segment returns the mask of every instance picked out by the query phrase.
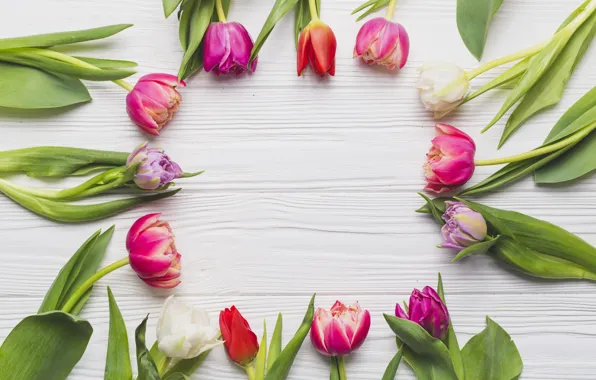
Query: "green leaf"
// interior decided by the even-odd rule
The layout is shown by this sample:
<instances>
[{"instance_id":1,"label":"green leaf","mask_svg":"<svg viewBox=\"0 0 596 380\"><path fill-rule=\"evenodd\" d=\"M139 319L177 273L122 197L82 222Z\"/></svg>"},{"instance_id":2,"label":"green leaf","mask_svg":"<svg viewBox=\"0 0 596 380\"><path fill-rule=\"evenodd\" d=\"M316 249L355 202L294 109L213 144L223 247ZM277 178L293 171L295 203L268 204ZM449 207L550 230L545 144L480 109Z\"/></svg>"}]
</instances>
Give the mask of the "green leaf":
<instances>
[{"instance_id":1,"label":"green leaf","mask_svg":"<svg viewBox=\"0 0 596 380\"><path fill-rule=\"evenodd\" d=\"M462 350L462 354L464 361L466 380L506 380L517 379L521 373L523 365L521 357L514 342L506 331L502 329L499 325L487 317L487 327L480 333L471 338Z\"/></svg>"},{"instance_id":2,"label":"green leaf","mask_svg":"<svg viewBox=\"0 0 596 380\"><path fill-rule=\"evenodd\" d=\"M491 247L492 247L499 241L500 235L493 239L486 241L480 242L466 248L460 251L452 261L453 262L459 261L459 260L470 255L483 254L487 253Z\"/></svg>"},{"instance_id":3,"label":"green leaf","mask_svg":"<svg viewBox=\"0 0 596 380\"><path fill-rule=\"evenodd\" d=\"M302 30L310 23L311 19L309 4L309 0L299 0L295 9L295 39L296 47L298 44L299 36ZM321 15L320 14L320 0L316 0L317 14Z\"/></svg>"},{"instance_id":4,"label":"green leaf","mask_svg":"<svg viewBox=\"0 0 596 380\"><path fill-rule=\"evenodd\" d=\"M372 13L380 9L385 7L389 5L390 0L370 0L357 7L351 14L353 15L364 10L365 10L355 21L359 21L363 19Z\"/></svg>"},{"instance_id":5,"label":"green leaf","mask_svg":"<svg viewBox=\"0 0 596 380\"><path fill-rule=\"evenodd\" d=\"M90 101L91 97L83 83L78 79L50 73L36 68L23 66L4 62L0 62L0 86L2 90L0 94L0 107L23 109L40 109L59 108Z\"/></svg>"},{"instance_id":6,"label":"green leaf","mask_svg":"<svg viewBox=\"0 0 596 380\"><path fill-rule=\"evenodd\" d=\"M76 31L71 31L36 35L14 38L0 39L0 50L28 47L49 47L58 45L62 45L101 39L109 37L118 33L134 25L130 24L118 24L102 27Z\"/></svg>"},{"instance_id":7,"label":"green leaf","mask_svg":"<svg viewBox=\"0 0 596 380\"><path fill-rule=\"evenodd\" d=\"M564 113L551 130L544 143L545 145L559 141L584 128L596 121L596 86L583 96Z\"/></svg>"},{"instance_id":8,"label":"green leaf","mask_svg":"<svg viewBox=\"0 0 596 380\"><path fill-rule=\"evenodd\" d=\"M190 378L184 374L179 372L175 373L174 373L163 378L165 380L190 380Z\"/></svg>"},{"instance_id":9,"label":"green leaf","mask_svg":"<svg viewBox=\"0 0 596 380\"><path fill-rule=\"evenodd\" d=\"M271 340L268 352L267 365L267 369L269 370L280 355L282 348L282 338L283 322L283 318L281 313L279 313L277 319L273 334Z\"/></svg>"},{"instance_id":10,"label":"green leaf","mask_svg":"<svg viewBox=\"0 0 596 380\"><path fill-rule=\"evenodd\" d=\"M186 30L183 32L187 32L185 52L178 74L179 78L184 79L193 73L196 69L195 65L191 65L191 62L196 62L196 59L193 59L199 50L200 45L211 20L215 7L215 0L197 0L196 4L188 11L184 10L182 16L184 18L186 12L189 18L186 22ZM182 19L180 26L182 29Z\"/></svg>"},{"instance_id":11,"label":"green leaf","mask_svg":"<svg viewBox=\"0 0 596 380\"><path fill-rule=\"evenodd\" d=\"M65 380L81 358L85 351L92 334L93 330L89 322L68 314L57 311L30 316L24 319L13 329L0 347L0 380L50 380Z\"/></svg>"},{"instance_id":12,"label":"green leaf","mask_svg":"<svg viewBox=\"0 0 596 380\"><path fill-rule=\"evenodd\" d=\"M168 18L178 7L182 1L183 0L162 0L164 13L165 18Z\"/></svg>"},{"instance_id":13,"label":"green leaf","mask_svg":"<svg viewBox=\"0 0 596 380\"><path fill-rule=\"evenodd\" d=\"M293 337L284 348L277 359L273 364L265 377L265 380L285 380L289 374L290 370L304 340L308 334L314 317L314 307L315 295L313 295L311 299L303 320L302 323Z\"/></svg>"},{"instance_id":14,"label":"green leaf","mask_svg":"<svg viewBox=\"0 0 596 380\"><path fill-rule=\"evenodd\" d=\"M255 380L263 380L265 376L266 369L267 353L267 336L266 321L264 321L263 326L263 333L260 345L260 348L255 361Z\"/></svg>"},{"instance_id":15,"label":"green leaf","mask_svg":"<svg viewBox=\"0 0 596 380\"><path fill-rule=\"evenodd\" d=\"M457 0L457 24L460 35L466 46L476 59L480 60L483 54L490 24L495 14L501 5L503 0Z\"/></svg>"},{"instance_id":16,"label":"green leaf","mask_svg":"<svg viewBox=\"0 0 596 380\"><path fill-rule=\"evenodd\" d=\"M452 361L455 372L459 379L462 380L465 378L462 358L456 334L453 326L453 322L450 318L447 337L444 342L449 351ZM438 279L437 292L441 298L444 304L447 305L444 290L441 274L439 272Z\"/></svg>"},{"instance_id":17,"label":"green leaf","mask_svg":"<svg viewBox=\"0 0 596 380\"><path fill-rule=\"evenodd\" d=\"M131 68L139 66L136 62L124 60L117 60L96 58L88 57L74 56L72 57L82 61L93 65L99 68L106 69L127 68Z\"/></svg>"},{"instance_id":18,"label":"green leaf","mask_svg":"<svg viewBox=\"0 0 596 380\"><path fill-rule=\"evenodd\" d=\"M181 373L185 375L190 376L203 362L212 350L209 350L202 353L198 356L194 358L190 359L184 359L177 362L163 375L164 379L166 379L170 376L174 375L177 373Z\"/></svg>"},{"instance_id":19,"label":"green leaf","mask_svg":"<svg viewBox=\"0 0 596 380\"><path fill-rule=\"evenodd\" d=\"M403 358L414 371L419 380L458 380L449 351L443 342L431 336L419 325L411 321L384 314L385 319L390 327L404 345L403 350Z\"/></svg>"},{"instance_id":20,"label":"green leaf","mask_svg":"<svg viewBox=\"0 0 596 380\"><path fill-rule=\"evenodd\" d=\"M295 7L299 0L276 0L276 1L263 26L254 44L251 54L249 65L257 58L259 52L277 23L292 9Z\"/></svg>"},{"instance_id":21,"label":"green leaf","mask_svg":"<svg viewBox=\"0 0 596 380\"><path fill-rule=\"evenodd\" d=\"M146 196L141 196L94 204L72 204L45 199L33 196L23 192L7 181L0 179L0 191L20 205L37 214L52 220L68 223L75 223L99 220L121 213L138 205L170 197L176 194L180 189L165 192Z\"/></svg>"},{"instance_id":22,"label":"green leaf","mask_svg":"<svg viewBox=\"0 0 596 380\"><path fill-rule=\"evenodd\" d=\"M104 380L132 380L132 371L129 353L128 337L125 323L112 292L108 286L108 292L110 319L109 334Z\"/></svg>"},{"instance_id":23,"label":"green leaf","mask_svg":"<svg viewBox=\"0 0 596 380\"><path fill-rule=\"evenodd\" d=\"M403 354L401 349L398 350L398 351L391 360L388 365L383 375L382 380L394 380L397 373L398 368L402 358Z\"/></svg>"},{"instance_id":24,"label":"green leaf","mask_svg":"<svg viewBox=\"0 0 596 380\"><path fill-rule=\"evenodd\" d=\"M163 368L167 366L168 362L168 358L164 353L159 350L159 342L155 341L150 350L150 355L158 370L163 371Z\"/></svg>"},{"instance_id":25,"label":"green leaf","mask_svg":"<svg viewBox=\"0 0 596 380\"><path fill-rule=\"evenodd\" d=\"M146 324L148 319L148 315L137 328L135 332L136 352L138 369L138 380L161 380L157 369L147 349L145 342Z\"/></svg>"},{"instance_id":26,"label":"green leaf","mask_svg":"<svg viewBox=\"0 0 596 380\"><path fill-rule=\"evenodd\" d=\"M431 200L429 197L422 193L417 193L426 200L426 205L415 211L421 213L427 213L431 214L434 218L441 226L445 224L445 222L442 217L446 210L445 202L451 199L447 198L436 198Z\"/></svg>"},{"instance_id":27,"label":"green leaf","mask_svg":"<svg viewBox=\"0 0 596 380\"><path fill-rule=\"evenodd\" d=\"M507 84L512 83L518 80L526 71L528 67L531 56L522 60L477 90L473 93L467 96L461 104L464 104L470 101L487 92L492 89L503 86Z\"/></svg>"},{"instance_id":28,"label":"green leaf","mask_svg":"<svg viewBox=\"0 0 596 380\"><path fill-rule=\"evenodd\" d=\"M596 32L596 13L577 30L552 65L536 83L526 94L521 102L509 118L507 122L499 144L500 148L516 130L532 116L543 109L556 104L561 100L564 90L576 66L579 62L592 41Z\"/></svg>"},{"instance_id":29,"label":"green leaf","mask_svg":"<svg viewBox=\"0 0 596 380\"><path fill-rule=\"evenodd\" d=\"M0 152L0 174L23 173L35 178L44 177L65 177L70 175L83 174L88 174L90 168L105 167L113 168L126 165L127 158L130 153L61 147L34 147L30 148L20 149Z\"/></svg>"}]
</instances>

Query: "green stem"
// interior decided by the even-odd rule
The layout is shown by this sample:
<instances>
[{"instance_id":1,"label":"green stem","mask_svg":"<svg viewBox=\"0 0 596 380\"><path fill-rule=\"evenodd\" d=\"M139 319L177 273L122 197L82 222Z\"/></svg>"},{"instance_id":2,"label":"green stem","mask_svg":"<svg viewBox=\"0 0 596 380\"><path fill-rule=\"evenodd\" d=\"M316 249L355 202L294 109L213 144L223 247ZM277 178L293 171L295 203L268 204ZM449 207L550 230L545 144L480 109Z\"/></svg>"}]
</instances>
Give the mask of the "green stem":
<instances>
[{"instance_id":1,"label":"green stem","mask_svg":"<svg viewBox=\"0 0 596 380\"><path fill-rule=\"evenodd\" d=\"M76 305L80 298L84 295L86 291L90 288L99 280L108 274L120 268L129 264L129 256L118 261L113 263L102 269L98 271L83 283L79 289L73 294L61 310L63 312L68 313Z\"/></svg>"},{"instance_id":2,"label":"green stem","mask_svg":"<svg viewBox=\"0 0 596 380\"><path fill-rule=\"evenodd\" d=\"M221 22L225 22L227 21L226 18L222 3L222 0L216 0L216 9L219 21Z\"/></svg>"},{"instance_id":3,"label":"green stem","mask_svg":"<svg viewBox=\"0 0 596 380\"><path fill-rule=\"evenodd\" d=\"M158 373L160 376L164 375L165 372L169 366L172 360L172 358L168 357L165 360L161 361L161 362L158 369Z\"/></svg>"},{"instance_id":4,"label":"green stem","mask_svg":"<svg viewBox=\"0 0 596 380\"><path fill-rule=\"evenodd\" d=\"M390 21L393 19L394 13L396 8L397 0L390 0L385 18Z\"/></svg>"},{"instance_id":5,"label":"green stem","mask_svg":"<svg viewBox=\"0 0 596 380\"><path fill-rule=\"evenodd\" d=\"M481 160L475 160L474 162L475 166L484 166L497 165L517 162L551 153L578 142L596 129L596 123L594 123L578 131L564 139L556 143L539 148L522 154L497 159Z\"/></svg>"},{"instance_id":6,"label":"green stem","mask_svg":"<svg viewBox=\"0 0 596 380\"><path fill-rule=\"evenodd\" d=\"M27 48L27 51L29 51L39 55L51 58L77 66L90 69L101 70L101 68L88 63L73 57L59 52L48 49ZM126 90L130 92L133 88L131 84L126 81L121 79L122 80L114 80L113 82Z\"/></svg>"},{"instance_id":7,"label":"green stem","mask_svg":"<svg viewBox=\"0 0 596 380\"><path fill-rule=\"evenodd\" d=\"M339 380L347 380L347 374L346 374L344 358L343 356L338 356L337 359L339 374Z\"/></svg>"},{"instance_id":8,"label":"green stem","mask_svg":"<svg viewBox=\"0 0 596 380\"><path fill-rule=\"evenodd\" d=\"M252 363L244 367L244 368L248 376L249 380L255 380L255 370L252 364Z\"/></svg>"},{"instance_id":9,"label":"green stem","mask_svg":"<svg viewBox=\"0 0 596 380\"><path fill-rule=\"evenodd\" d=\"M317 9L316 0L309 0L309 8L311 16L311 20L319 20L319 16L317 12Z\"/></svg>"}]
</instances>

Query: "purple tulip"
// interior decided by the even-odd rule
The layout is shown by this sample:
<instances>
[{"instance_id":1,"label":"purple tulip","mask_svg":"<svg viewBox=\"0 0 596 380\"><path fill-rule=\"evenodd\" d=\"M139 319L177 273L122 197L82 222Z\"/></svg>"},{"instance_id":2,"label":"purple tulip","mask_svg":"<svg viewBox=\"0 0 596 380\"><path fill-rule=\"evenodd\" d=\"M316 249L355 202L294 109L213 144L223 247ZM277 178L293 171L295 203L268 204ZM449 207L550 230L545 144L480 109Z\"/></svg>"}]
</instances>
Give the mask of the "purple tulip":
<instances>
[{"instance_id":1,"label":"purple tulip","mask_svg":"<svg viewBox=\"0 0 596 380\"><path fill-rule=\"evenodd\" d=\"M483 216L479 213L473 210L461 202L446 202L447 208L443 216L446 223L442 228L441 232L444 240L440 247L445 248L450 248L460 250L482 241L486 238L487 232L487 225Z\"/></svg>"},{"instance_id":2,"label":"purple tulip","mask_svg":"<svg viewBox=\"0 0 596 380\"><path fill-rule=\"evenodd\" d=\"M140 163L137 170L134 180L135 184L140 188L144 190L155 190L163 186L168 184L175 179L179 178L184 173L178 164L171 160L169 156L161 149L155 148L147 148L147 141L133 151L129 156L127 160L127 167Z\"/></svg>"},{"instance_id":3,"label":"purple tulip","mask_svg":"<svg viewBox=\"0 0 596 380\"><path fill-rule=\"evenodd\" d=\"M247 30L240 23L234 22L213 22L209 26L206 32L204 40L204 69L208 72L212 71L218 76L222 74L234 73L237 75L243 74L248 68L252 73L256 70L257 62L257 58L249 65L250 56L254 44Z\"/></svg>"},{"instance_id":4,"label":"purple tulip","mask_svg":"<svg viewBox=\"0 0 596 380\"><path fill-rule=\"evenodd\" d=\"M438 294L433 288L427 286L421 291L414 289L409 300L408 313L405 312L398 303L396 306L395 313L398 318L409 320L423 327L429 334L438 339L442 340L446 338L450 321L448 310Z\"/></svg>"},{"instance_id":5,"label":"purple tulip","mask_svg":"<svg viewBox=\"0 0 596 380\"><path fill-rule=\"evenodd\" d=\"M401 69L406 64L409 53L409 38L405 29L401 24L393 22L382 17L378 17L370 20L365 23L358 33L354 50L353 57L362 57L365 62L370 65L377 64L386 66L389 70L393 70L397 67Z\"/></svg>"}]
</instances>

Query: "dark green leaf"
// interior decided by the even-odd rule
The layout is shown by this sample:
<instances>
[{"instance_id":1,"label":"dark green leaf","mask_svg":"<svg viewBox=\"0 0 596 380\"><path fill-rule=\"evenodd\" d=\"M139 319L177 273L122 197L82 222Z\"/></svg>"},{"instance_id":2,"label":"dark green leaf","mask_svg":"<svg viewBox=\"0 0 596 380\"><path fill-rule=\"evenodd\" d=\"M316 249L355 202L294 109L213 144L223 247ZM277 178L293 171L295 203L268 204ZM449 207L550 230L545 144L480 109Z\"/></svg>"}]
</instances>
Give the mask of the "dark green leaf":
<instances>
[{"instance_id":1,"label":"dark green leaf","mask_svg":"<svg viewBox=\"0 0 596 380\"><path fill-rule=\"evenodd\" d=\"M35 35L23 37L0 39L0 50L27 47L49 47L57 45L62 45L101 39L109 37L118 33L132 26L132 24L120 24L102 27L76 31L72 31Z\"/></svg>"},{"instance_id":2,"label":"dark green leaf","mask_svg":"<svg viewBox=\"0 0 596 380\"><path fill-rule=\"evenodd\" d=\"M535 172L534 179L535 183L547 184L551 184L571 181L579 178L595 170L596 170L596 160L594 160L594 153L596 150L596 133L592 132L589 136L585 138L557 160Z\"/></svg>"},{"instance_id":3,"label":"dark green leaf","mask_svg":"<svg viewBox=\"0 0 596 380\"><path fill-rule=\"evenodd\" d=\"M453 326L453 322L451 319L449 322L448 333L444 343L448 349L450 354L455 372L460 380L462 380L465 378L464 373L463 362L456 334ZM439 272L438 279L437 292L441 298L444 304L447 305L441 274Z\"/></svg>"},{"instance_id":4,"label":"dark green leaf","mask_svg":"<svg viewBox=\"0 0 596 380\"><path fill-rule=\"evenodd\" d=\"M382 380L394 380L400 363L403 355L401 350L400 348L389 363L383 375Z\"/></svg>"},{"instance_id":5,"label":"dark green leaf","mask_svg":"<svg viewBox=\"0 0 596 380\"><path fill-rule=\"evenodd\" d=\"M308 334L314 317L314 307L315 295L313 295L310 302L301 325L300 326L294 336L283 349L277 359L273 364L266 375L265 380L286 380L298 352L304 340Z\"/></svg>"},{"instance_id":6,"label":"dark green leaf","mask_svg":"<svg viewBox=\"0 0 596 380\"><path fill-rule=\"evenodd\" d=\"M57 311L26 317L12 330L0 348L0 380L65 380L84 353L93 332L91 325L86 321L71 315Z\"/></svg>"},{"instance_id":7,"label":"dark green leaf","mask_svg":"<svg viewBox=\"0 0 596 380\"><path fill-rule=\"evenodd\" d=\"M178 7L182 1L183 0L162 0L164 13L165 18L168 18Z\"/></svg>"},{"instance_id":8,"label":"dark green leaf","mask_svg":"<svg viewBox=\"0 0 596 380\"><path fill-rule=\"evenodd\" d=\"M446 210L445 202L451 199L447 198L436 198L431 200L429 197L422 193L417 193L426 200L426 205L415 211L421 213L428 213L432 214L434 218L440 225L444 225L446 223L442 217Z\"/></svg>"},{"instance_id":9,"label":"dark green leaf","mask_svg":"<svg viewBox=\"0 0 596 380\"><path fill-rule=\"evenodd\" d=\"M148 319L148 315L137 328L135 332L136 352L138 369L138 380L161 380L157 369L147 349L145 342L146 324Z\"/></svg>"},{"instance_id":10,"label":"dark green leaf","mask_svg":"<svg viewBox=\"0 0 596 380\"><path fill-rule=\"evenodd\" d=\"M191 19L193 15L195 6L198 6L201 0L183 0L183 1L180 7L179 16L179 38L181 45L182 49L186 52L188 46L190 25Z\"/></svg>"},{"instance_id":11,"label":"dark green leaf","mask_svg":"<svg viewBox=\"0 0 596 380\"><path fill-rule=\"evenodd\" d=\"M110 288L108 286L108 292L110 319L109 335L105 371L104 380L132 380L132 371L129 353L129 348L127 330L124 320Z\"/></svg>"},{"instance_id":12,"label":"dark green leaf","mask_svg":"<svg viewBox=\"0 0 596 380\"><path fill-rule=\"evenodd\" d=\"M91 97L83 83L78 79L60 75L52 74L36 68L23 66L4 62L0 62L0 87L2 91L0 95L0 107L23 109L38 109L59 108L90 101Z\"/></svg>"},{"instance_id":13,"label":"dark green leaf","mask_svg":"<svg viewBox=\"0 0 596 380\"><path fill-rule=\"evenodd\" d=\"M275 327L270 344L268 352L267 365L267 369L270 369L279 356L281 352L282 348L282 338L283 322L283 318L281 313L279 313L277 319Z\"/></svg>"},{"instance_id":14,"label":"dark green leaf","mask_svg":"<svg viewBox=\"0 0 596 380\"><path fill-rule=\"evenodd\" d=\"M487 317L487 327L480 333L471 338L462 350L462 354L464 361L466 380L506 380L517 379L521 373L523 365L521 357L514 342L510 338L509 334L496 323Z\"/></svg>"},{"instance_id":15,"label":"dark green leaf","mask_svg":"<svg viewBox=\"0 0 596 380\"><path fill-rule=\"evenodd\" d=\"M292 9L294 8L299 0L276 0L276 1L263 26L255 42L252 50L249 64L256 59L262 47L277 23Z\"/></svg>"},{"instance_id":16,"label":"dark green leaf","mask_svg":"<svg viewBox=\"0 0 596 380\"><path fill-rule=\"evenodd\" d=\"M123 60L116 60L96 58L88 57L74 56L72 57L82 61L93 65L99 68L106 69L127 68L131 68L139 66L136 62Z\"/></svg>"},{"instance_id":17,"label":"dark green leaf","mask_svg":"<svg viewBox=\"0 0 596 380\"><path fill-rule=\"evenodd\" d=\"M266 321L264 321L263 326L263 333L257 356L255 360L255 380L263 380L265 375L266 370L267 352L267 336Z\"/></svg>"},{"instance_id":18,"label":"dark green leaf","mask_svg":"<svg viewBox=\"0 0 596 380\"><path fill-rule=\"evenodd\" d=\"M460 251L452 261L455 262L461 260L461 259L470 255L483 254L487 253L491 247L492 247L499 241L500 235L495 238L490 240L477 243L464 249Z\"/></svg>"},{"instance_id":19,"label":"dark green leaf","mask_svg":"<svg viewBox=\"0 0 596 380\"><path fill-rule=\"evenodd\" d=\"M457 24L459 31L461 37L469 51L473 54L476 59L480 60L483 54L490 24L495 14L501 5L503 0L457 0Z\"/></svg>"},{"instance_id":20,"label":"dark green leaf","mask_svg":"<svg viewBox=\"0 0 596 380\"><path fill-rule=\"evenodd\" d=\"M404 345L403 350L403 358L412 368L416 374L419 380L458 380L449 351L443 342L430 336L422 327L411 321L384 314L385 319L390 327Z\"/></svg>"},{"instance_id":21,"label":"dark green leaf","mask_svg":"<svg viewBox=\"0 0 596 380\"><path fill-rule=\"evenodd\" d=\"M192 9L188 11L190 18L187 23L186 38L187 44L178 75L182 80L194 72L189 70L188 67L191 62L197 62L197 60L193 59L199 50L200 45L211 20L215 7L215 0L198 0ZM185 16L186 10L183 10L183 17ZM196 65L192 65L193 69Z\"/></svg>"}]
</instances>

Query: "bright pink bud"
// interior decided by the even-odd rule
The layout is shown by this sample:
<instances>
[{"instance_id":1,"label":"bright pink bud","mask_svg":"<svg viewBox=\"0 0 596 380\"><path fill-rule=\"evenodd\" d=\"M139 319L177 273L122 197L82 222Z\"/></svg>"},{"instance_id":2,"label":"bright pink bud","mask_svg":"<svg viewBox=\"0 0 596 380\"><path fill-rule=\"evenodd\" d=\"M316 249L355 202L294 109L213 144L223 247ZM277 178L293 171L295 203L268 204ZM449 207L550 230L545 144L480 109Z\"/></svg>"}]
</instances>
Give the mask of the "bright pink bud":
<instances>
[{"instance_id":1,"label":"bright pink bud","mask_svg":"<svg viewBox=\"0 0 596 380\"><path fill-rule=\"evenodd\" d=\"M310 337L313 345L321 354L328 356L344 356L349 354L360 347L366 338L370 328L371 322L370 313L366 310L362 311L358 303L351 306L347 306L337 300L330 310L319 308L316 310L310 333Z\"/></svg>"},{"instance_id":2,"label":"bright pink bud","mask_svg":"<svg viewBox=\"0 0 596 380\"><path fill-rule=\"evenodd\" d=\"M429 334L438 339L444 340L447 336L449 324L450 323L448 310L440 297L433 288L427 286L421 291L415 288L410 297L407 314L397 303L395 311L397 317L409 320L423 327Z\"/></svg>"},{"instance_id":3,"label":"bright pink bud","mask_svg":"<svg viewBox=\"0 0 596 380\"><path fill-rule=\"evenodd\" d=\"M474 157L476 149L474 141L466 134L453 126L438 123L435 127L437 136L432 141L432 145L427 156L427 161L424 166L425 176L427 183L425 190L438 193L452 190L466 183L472 176L475 170Z\"/></svg>"},{"instance_id":4,"label":"bright pink bud","mask_svg":"<svg viewBox=\"0 0 596 380\"><path fill-rule=\"evenodd\" d=\"M248 67L252 49L254 44L249 33L240 23L234 22L213 22L209 26L206 32L204 40L204 69L208 72L212 71L217 75L232 73L239 75L243 73L248 69L252 72L256 71L257 62L257 58Z\"/></svg>"},{"instance_id":5,"label":"bright pink bud","mask_svg":"<svg viewBox=\"0 0 596 380\"><path fill-rule=\"evenodd\" d=\"M126 238L126 246L129 253L130 266L143 281L152 287L163 288L175 288L180 282L179 278L181 269L180 262L181 256L176 249L174 242L174 236L171 228L168 222L159 220L161 213L155 213L146 215L137 220L131 227Z\"/></svg>"},{"instance_id":6,"label":"bright pink bud","mask_svg":"<svg viewBox=\"0 0 596 380\"><path fill-rule=\"evenodd\" d=\"M179 82L177 77L173 75L159 73L146 75L141 78L127 96L126 101L128 115L134 123L147 133L153 135L158 136L159 132L166 123L171 120L178 109L181 102L182 98L176 87L186 87L184 80Z\"/></svg>"},{"instance_id":7,"label":"bright pink bud","mask_svg":"<svg viewBox=\"0 0 596 380\"><path fill-rule=\"evenodd\" d=\"M389 70L393 70L397 67L401 68L406 64L409 53L409 38L405 29L401 24L393 22L382 17L378 17L370 20L363 25L358 34L354 50L354 57L362 57L365 62L370 65L375 64L386 66Z\"/></svg>"}]
</instances>

